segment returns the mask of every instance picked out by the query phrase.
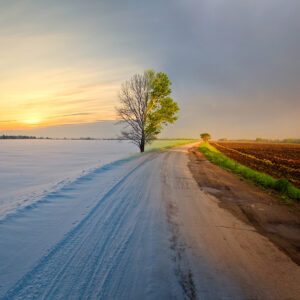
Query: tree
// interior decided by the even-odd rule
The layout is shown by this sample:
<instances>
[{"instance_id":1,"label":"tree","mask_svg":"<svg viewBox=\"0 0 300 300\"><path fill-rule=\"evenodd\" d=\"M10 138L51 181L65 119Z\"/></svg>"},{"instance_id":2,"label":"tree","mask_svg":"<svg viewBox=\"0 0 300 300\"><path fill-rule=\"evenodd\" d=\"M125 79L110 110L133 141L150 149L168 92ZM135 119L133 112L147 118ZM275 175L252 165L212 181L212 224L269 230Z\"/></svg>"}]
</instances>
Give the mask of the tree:
<instances>
[{"instance_id":1,"label":"tree","mask_svg":"<svg viewBox=\"0 0 300 300\"><path fill-rule=\"evenodd\" d=\"M151 143L168 123L173 123L179 118L175 115L179 110L177 103L169 96L172 91L170 88L171 83L166 74L162 72L155 73L153 70L148 70L141 74L136 74L122 85L119 97L121 105L116 110L121 123L125 124L125 130L121 131L122 137L129 140L138 146L141 152L144 152L145 146L146 144Z\"/></svg>"},{"instance_id":2,"label":"tree","mask_svg":"<svg viewBox=\"0 0 300 300\"><path fill-rule=\"evenodd\" d=\"M208 141L211 137L209 133L201 133L200 136L204 142L208 142Z\"/></svg>"}]
</instances>

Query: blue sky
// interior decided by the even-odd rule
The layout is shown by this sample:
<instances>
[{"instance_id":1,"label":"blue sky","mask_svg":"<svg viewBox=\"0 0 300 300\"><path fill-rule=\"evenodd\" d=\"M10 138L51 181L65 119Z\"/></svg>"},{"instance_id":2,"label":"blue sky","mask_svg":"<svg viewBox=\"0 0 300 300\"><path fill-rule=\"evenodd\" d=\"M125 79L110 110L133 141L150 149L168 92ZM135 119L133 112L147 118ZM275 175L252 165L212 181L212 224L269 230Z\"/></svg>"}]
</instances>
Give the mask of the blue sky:
<instances>
[{"instance_id":1,"label":"blue sky","mask_svg":"<svg viewBox=\"0 0 300 300\"><path fill-rule=\"evenodd\" d=\"M115 135L116 128L111 121L104 126L100 120L114 120L120 85L134 74L150 68L167 73L173 84L173 96L181 108L179 120L164 131L162 137L197 137L200 132L209 131L214 137L243 138L266 137L271 138L299 137L300 87L300 2L295 0L225 0L169 0L139 1L135 0L97 1L65 1L1 0L0 5L0 133L27 132L55 135L56 125L60 128L56 135L77 136L80 127L80 136L100 136Z\"/></svg>"}]
</instances>

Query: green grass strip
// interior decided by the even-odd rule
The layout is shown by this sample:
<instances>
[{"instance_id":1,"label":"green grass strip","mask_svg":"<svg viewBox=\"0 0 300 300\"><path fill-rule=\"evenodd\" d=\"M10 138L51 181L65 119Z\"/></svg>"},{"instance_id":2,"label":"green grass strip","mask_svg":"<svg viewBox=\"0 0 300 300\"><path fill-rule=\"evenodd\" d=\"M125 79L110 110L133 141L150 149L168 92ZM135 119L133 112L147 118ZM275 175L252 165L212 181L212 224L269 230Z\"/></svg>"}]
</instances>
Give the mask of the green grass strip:
<instances>
[{"instance_id":1,"label":"green grass strip","mask_svg":"<svg viewBox=\"0 0 300 300\"><path fill-rule=\"evenodd\" d=\"M288 197L294 200L300 200L300 190L289 182L287 179L283 178L277 179L271 176L251 169L229 158L220 152L208 143L202 143L199 149L199 151L203 153L206 158L213 163L220 166L226 170L231 171L239 175L248 180L250 180L259 185L265 188L270 188L275 190L279 192L284 197Z\"/></svg>"},{"instance_id":2,"label":"green grass strip","mask_svg":"<svg viewBox=\"0 0 300 300\"><path fill-rule=\"evenodd\" d=\"M164 150L179 146L186 144L188 144L198 142L198 140L192 139L171 139L167 140L154 140L150 145L146 145L145 152L150 152L160 150Z\"/></svg>"}]
</instances>

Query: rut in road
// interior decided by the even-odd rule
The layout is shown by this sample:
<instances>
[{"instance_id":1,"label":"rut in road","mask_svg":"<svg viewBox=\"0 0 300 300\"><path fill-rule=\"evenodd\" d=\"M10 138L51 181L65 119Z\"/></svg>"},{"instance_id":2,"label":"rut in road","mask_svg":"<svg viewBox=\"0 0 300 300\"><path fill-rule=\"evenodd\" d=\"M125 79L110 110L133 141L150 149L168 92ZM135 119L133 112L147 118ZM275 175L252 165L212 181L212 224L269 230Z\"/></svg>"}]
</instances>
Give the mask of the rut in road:
<instances>
[{"instance_id":1,"label":"rut in road","mask_svg":"<svg viewBox=\"0 0 300 300\"><path fill-rule=\"evenodd\" d=\"M167 216L167 220L169 225L169 230L171 234L170 243L170 247L172 251L172 257L174 264L175 273L178 278L180 284L184 293L186 299L192 300L197 299L196 289L191 268L188 265L188 260L186 256L186 252L187 244L181 239L179 225L176 220L177 208L173 203L166 203Z\"/></svg>"}]
</instances>

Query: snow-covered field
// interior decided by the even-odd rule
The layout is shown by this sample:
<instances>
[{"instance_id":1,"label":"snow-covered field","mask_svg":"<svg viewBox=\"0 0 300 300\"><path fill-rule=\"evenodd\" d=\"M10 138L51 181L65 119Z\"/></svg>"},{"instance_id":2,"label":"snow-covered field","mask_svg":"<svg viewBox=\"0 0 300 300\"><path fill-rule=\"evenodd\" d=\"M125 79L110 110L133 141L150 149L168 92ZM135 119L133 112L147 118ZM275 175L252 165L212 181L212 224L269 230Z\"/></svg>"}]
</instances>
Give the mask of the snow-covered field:
<instances>
[{"instance_id":1,"label":"snow-covered field","mask_svg":"<svg viewBox=\"0 0 300 300\"><path fill-rule=\"evenodd\" d=\"M0 140L0 220L12 214L21 209L38 201L47 194L61 188L68 183L96 168L117 160L123 157L137 152L137 148L132 144L125 142L113 141L89 140Z\"/></svg>"}]
</instances>

